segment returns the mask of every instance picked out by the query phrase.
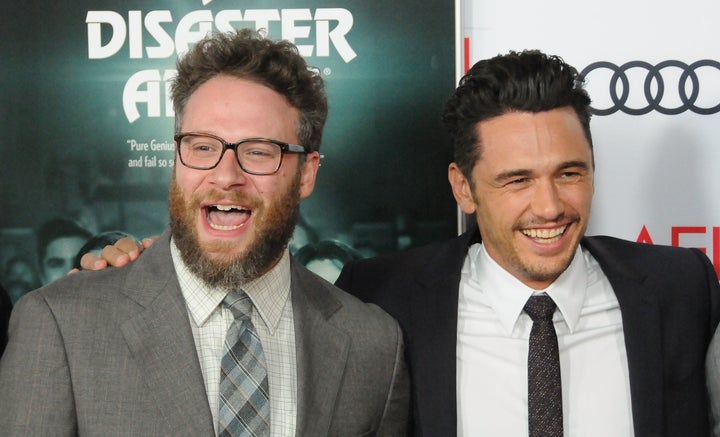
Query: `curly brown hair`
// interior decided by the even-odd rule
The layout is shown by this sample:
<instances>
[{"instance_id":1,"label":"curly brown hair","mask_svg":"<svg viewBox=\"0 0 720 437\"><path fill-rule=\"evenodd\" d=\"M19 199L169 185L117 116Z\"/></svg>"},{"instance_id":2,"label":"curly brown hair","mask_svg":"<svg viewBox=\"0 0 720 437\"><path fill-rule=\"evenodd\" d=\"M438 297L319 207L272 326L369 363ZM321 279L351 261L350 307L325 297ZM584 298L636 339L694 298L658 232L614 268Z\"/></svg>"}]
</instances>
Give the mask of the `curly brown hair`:
<instances>
[{"instance_id":1,"label":"curly brown hair","mask_svg":"<svg viewBox=\"0 0 720 437\"><path fill-rule=\"evenodd\" d=\"M320 75L310 70L294 44L287 41L274 41L267 38L261 33L251 29L242 29L237 31L224 33L216 32L201 40L177 61L177 75L172 84L171 93L176 116L175 129L179 131L185 107L192 93L201 85L217 75L224 74L253 81L269 88L285 97L291 106L297 109L300 114L298 137L300 142L310 152L319 150L322 138L322 133L327 116L328 107L324 84Z\"/></svg>"}]
</instances>

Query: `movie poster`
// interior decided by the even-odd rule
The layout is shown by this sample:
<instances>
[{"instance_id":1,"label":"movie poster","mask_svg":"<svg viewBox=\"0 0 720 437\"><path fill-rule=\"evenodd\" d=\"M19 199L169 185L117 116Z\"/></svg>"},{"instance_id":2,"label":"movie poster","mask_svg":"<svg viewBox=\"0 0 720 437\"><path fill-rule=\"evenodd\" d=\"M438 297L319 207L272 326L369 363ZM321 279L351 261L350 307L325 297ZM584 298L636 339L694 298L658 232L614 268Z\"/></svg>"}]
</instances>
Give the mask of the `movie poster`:
<instances>
[{"instance_id":1,"label":"movie poster","mask_svg":"<svg viewBox=\"0 0 720 437\"><path fill-rule=\"evenodd\" d=\"M452 155L440 119L444 101L453 90L455 81L454 0L436 0L419 4L408 0L371 2L335 1L162 0L142 1L75 0L51 2L7 2L3 5L1 95L3 188L0 197L0 276L2 284L13 292L13 299L67 268L67 263L83 240L75 230L64 242L49 246L71 220L88 236L109 231L121 231L139 238L160 233L167 227L167 190L174 158L172 105L167 94L177 55L210 31L247 27L266 29L271 38L293 40L312 67L326 80L331 109L321 150L323 157L315 192L301 206L303 228L296 238L298 246L328 240L350 246L353 256L365 256L394 251L453 235L456 228L455 207L445 174ZM57 219L47 230L42 224Z\"/></svg>"}]
</instances>

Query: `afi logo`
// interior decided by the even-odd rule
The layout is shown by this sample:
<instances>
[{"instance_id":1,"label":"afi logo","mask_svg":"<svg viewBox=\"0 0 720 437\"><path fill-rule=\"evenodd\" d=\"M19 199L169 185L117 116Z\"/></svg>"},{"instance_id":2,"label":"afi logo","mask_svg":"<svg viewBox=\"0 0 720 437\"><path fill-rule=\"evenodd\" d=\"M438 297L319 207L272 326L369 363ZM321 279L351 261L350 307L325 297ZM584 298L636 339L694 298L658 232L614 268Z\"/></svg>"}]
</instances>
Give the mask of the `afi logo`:
<instances>
[{"instance_id":1,"label":"afi logo","mask_svg":"<svg viewBox=\"0 0 720 437\"><path fill-rule=\"evenodd\" d=\"M678 246L687 247L681 240L683 235L688 235L693 234L705 238L707 246L712 248L712 255L709 254L707 247L696 247L708 256L712 262L718 276L720 276L720 226L715 226L711 228L704 226L671 226L671 246ZM653 240L646 226L644 225L635 241L642 243L654 244ZM710 241L706 240L710 237Z\"/></svg>"}]
</instances>

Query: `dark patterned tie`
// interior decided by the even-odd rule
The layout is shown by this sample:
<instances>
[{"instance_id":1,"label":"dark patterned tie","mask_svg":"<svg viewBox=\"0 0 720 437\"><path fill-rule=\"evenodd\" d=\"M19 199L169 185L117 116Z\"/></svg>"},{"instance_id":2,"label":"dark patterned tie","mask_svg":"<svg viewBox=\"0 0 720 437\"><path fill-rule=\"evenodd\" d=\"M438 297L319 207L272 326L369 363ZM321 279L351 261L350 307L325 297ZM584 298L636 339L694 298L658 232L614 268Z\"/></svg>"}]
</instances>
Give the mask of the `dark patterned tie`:
<instances>
[{"instance_id":1,"label":"dark patterned tie","mask_svg":"<svg viewBox=\"0 0 720 437\"><path fill-rule=\"evenodd\" d=\"M529 437L563 437L562 390L557 337L552 320L556 305L548 295L539 295L530 297L524 308L533 321L529 342L528 367L528 395Z\"/></svg>"},{"instance_id":2,"label":"dark patterned tie","mask_svg":"<svg viewBox=\"0 0 720 437\"><path fill-rule=\"evenodd\" d=\"M227 332L224 344L224 355L221 362L221 373L219 391L218 436L270 436L270 408L268 382L266 366L262 345L250 317L251 301L244 292L230 292L222 302L233 312L234 320Z\"/></svg>"}]
</instances>

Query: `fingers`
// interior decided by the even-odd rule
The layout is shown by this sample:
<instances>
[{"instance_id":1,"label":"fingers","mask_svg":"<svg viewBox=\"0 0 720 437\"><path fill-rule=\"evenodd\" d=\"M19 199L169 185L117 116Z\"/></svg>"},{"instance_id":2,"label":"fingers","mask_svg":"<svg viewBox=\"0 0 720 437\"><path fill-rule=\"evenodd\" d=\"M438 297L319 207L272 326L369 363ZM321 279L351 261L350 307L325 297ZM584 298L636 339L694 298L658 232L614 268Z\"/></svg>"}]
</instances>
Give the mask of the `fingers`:
<instances>
[{"instance_id":1,"label":"fingers","mask_svg":"<svg viewBox=\"0 0 720 437\"><path fill-rule=\"evenodd\" d=\"M85 253L81 258L80 262L82 269L87 270L99 270L104 268L108 266L107 262L91 253Z\"/></svg>"},{"instance_id":2,"label":"fingers","mask_svg":"<svg viewBox=\"0 0 720 437\"><path fill-rule=\"evenodd\" d=\"M112 245L105 246L99 257L91 253L86 253L81 259L81 268L87 270L100 270L110 266L115 267L122 267L137 259L143 251L151 246L158 237L158 236L143 238L142 242L138 242L134 239L130 237L126 237L119 240Z\"/></svg>"},{"instance_id":3,"label":"fingers","mask_svg":"<svg viewBox=\"0 0 720 437\"><path fill-rule=\"evenodd\" d=\"M144 248L145 248L144 243L140 244L134 239L130 237L126 237L119 240L112 246L106 246L103 250L101 257L108 262L111 266L119 267L137 259ZM122 256L127 254L128 258ZM123 263L120 265L116 264L119 262Z\"/></svg>"},{"instance_id":4,"label":"fingers","mask_svg":"<svg viewBox=\"0 0 720 437\"><path fill-rule=\"evenodd\" d=\"M159 237L160 236L156 235L154 236L148 237L143 239L142 242L142 248L145 249L149 248Z\"/></svg>"},{"instance_id":5,"label":"fingers","mask_svg":"<svg viewBox=\"0 0 720 437\"><path fill-rule=\"evenodd\" d=\"M84 270L100 270L109 266L118 267L124 266L138 258L144 246L136 242L133 238L127 237L117 241L114 245L109 245L104 247L99 257L91 253L84 254L81 260L81 265Z\"/></svg>"}]
</instances>

